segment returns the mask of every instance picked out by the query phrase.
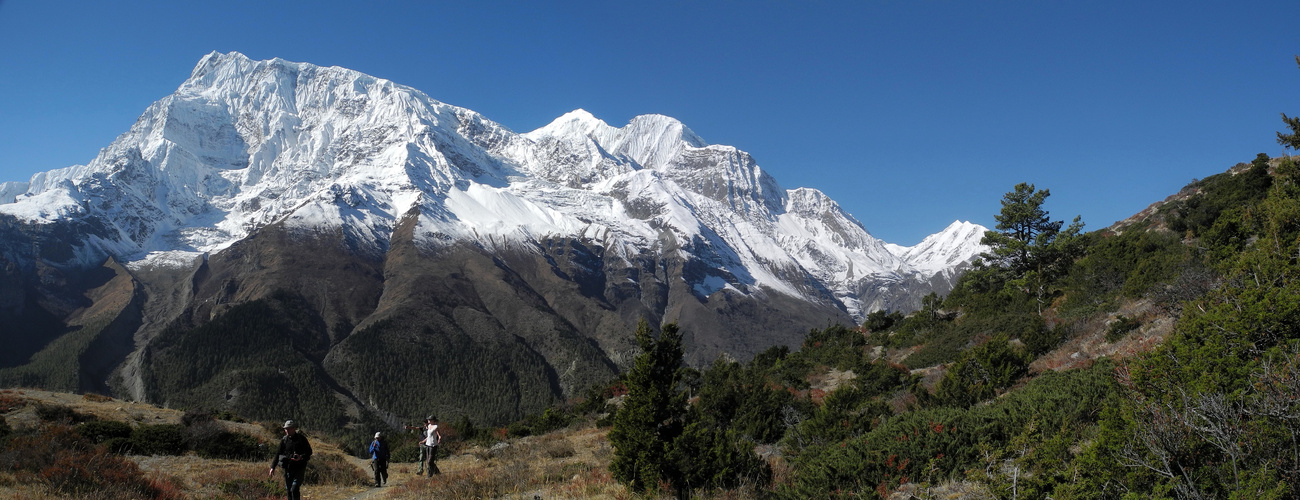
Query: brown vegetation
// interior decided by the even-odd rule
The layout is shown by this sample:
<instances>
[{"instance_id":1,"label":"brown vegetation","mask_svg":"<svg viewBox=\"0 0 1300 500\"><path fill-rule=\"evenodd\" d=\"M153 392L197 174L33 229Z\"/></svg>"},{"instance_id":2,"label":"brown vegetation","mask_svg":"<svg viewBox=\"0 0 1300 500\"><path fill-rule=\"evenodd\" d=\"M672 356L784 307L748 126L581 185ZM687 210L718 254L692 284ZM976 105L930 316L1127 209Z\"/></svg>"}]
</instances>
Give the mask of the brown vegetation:
<instances>
[{"instance_id":1,"label":"brown vegetation","mask_svg":"<svg viewBox=\"0 0 1300 500\"><path fill-rule=\"evenodd\" d=\"M0 390L0 415L14 434L0 443L0 498L47 499L108 499L129 498L180 499L198 498L259 499L283 493L282 478L267 479L268 458L246 461L201 458L192 452L179 456L118 455L110 452L107 446L91 442L78 434L75 421L96 420L125 422L135 427L144 424L179 424L185 416L183 412L93 395L77 395L26 389ZM337 446L322 439L315 439L316 452L306 493L312 498L327 500L349 499L368 491L366 477L357 460L346 456ZM257 424L222 421L216 421L227 430L255 436L264 442L272 442L274 436Z\"/></svg>"},{"instance_id":2,"label":"brown vegetation","mask_svg":"<svg viewBox=\"0 0 1300 500\"><path fill-rule=\"evenodd\" d=\"M203 458L193 452L178 456L114 455L103 446L79 440L73 422L43 422L36 408L59 408L79 418L125 422L135 426L143 424L181 424L184 412L93 395L78 395L26 389L0 390L0 414L16 435L1 447L0 498L49 499L84 499L144 498L165 499L261 499L283 494L282 477L267 478L267 460L246 461ZM368 461L346 455L338 445L317 436L312 442L316 452L303 496L321 500L421 498L458 499L497 498L632 498L631 494L611 477L607 467L612 453L604 430L586 423L542 436L525 437L488 446L463 446L455 455L438 461L442 474L431 478L417 476L414 463L392 463L389 487L370 487ZM273 442L274 436L263 425L217 420L222 427Z\"/></svg>"}]
</instances>

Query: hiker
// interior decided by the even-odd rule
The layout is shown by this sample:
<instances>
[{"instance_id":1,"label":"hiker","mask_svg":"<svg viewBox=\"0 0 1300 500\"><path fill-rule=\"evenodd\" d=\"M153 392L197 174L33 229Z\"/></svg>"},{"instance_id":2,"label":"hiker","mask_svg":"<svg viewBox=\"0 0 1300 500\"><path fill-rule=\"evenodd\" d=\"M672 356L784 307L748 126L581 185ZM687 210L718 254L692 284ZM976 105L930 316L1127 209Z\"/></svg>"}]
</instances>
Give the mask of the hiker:
<instances>
[{"instance_id":1,"label":"hiker","mask_svg":"<svg viewBox=\"0 0 1300 500\"><path fill-rule=\"evenodd\" d=\"M390 454L388 445L381 432L376 432L374 436L374 440L371 444L369 450L371 457L371 467L374 473L376 487L380 487L384 485L388 478L388 463Z\"/></svg>"},{"instance_id":2,"label":"hiker","mask_svg":"<svg viewBox=\"0 0 1300 500\"><path fill-rule=\"evenodd\" d=\"M306 466L312 455L312 448L306 437L298 432L298 427L295 421L291 419L282 424L285 435L281 439L278 450L271 463L268 477L272 477L277 466L282 467L289 500L301 500L301 489L304 479Z\"/></svg>"},{"instance_id":3,"label":"hiker","mask_svg":"<svg viewBox=\"0 0 1300 500\"><path fill-rule=\"evenodd\" d=\"M425 443L426 432L424 426L416 426L404 425L404 428L408 430L418 430L420 438L416 440L416 443L419 447L419 454L417 462L418 467L416 474L418 476L424 474L424 470L427 454Z\"/></svg>"},{"instance_id":4,"label":"hiker","mask_svg":"<svg viewBox=\"0 0 1300 500\"><path fill-rule=\"evenodd\" d=\"M423 447L426 451L425 459L427 464L425 468L428 472L429 478L436 474L440 474L436 464L437 447L440 443L441 437L435 417L431 415L426 416Z\"/></svg>"},{"instance_id":5,"label":"hiker","mask_svg":"<svg viewBox=\"0 0 1300 500\"><path fill-rule=\"evenodd\" d=\"M426 417L424 426L420 427L412 426L404 426L408 429L416 429L421 430L420 451L420 460L417 475L423 475L426 469L426 464L428 464L428 475L441 474L436 465L436 457L437 447L441 440L441 436L436 423L436 419L432 414Z\"/></svg>"}]
</instances>

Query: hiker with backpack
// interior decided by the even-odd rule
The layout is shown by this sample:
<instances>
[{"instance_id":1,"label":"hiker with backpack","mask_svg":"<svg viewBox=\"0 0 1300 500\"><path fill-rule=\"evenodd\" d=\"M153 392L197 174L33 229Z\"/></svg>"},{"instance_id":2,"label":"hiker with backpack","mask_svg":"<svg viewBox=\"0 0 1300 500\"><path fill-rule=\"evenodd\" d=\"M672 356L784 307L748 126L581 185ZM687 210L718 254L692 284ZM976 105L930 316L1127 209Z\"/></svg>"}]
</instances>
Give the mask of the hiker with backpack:
<instances>
[{"instance_id":1,"label":"hiker with backpack","mask_svg":"<svg viewBox=\"0 0 1300 500\"><path fill-rule=\"evenodd\" d=\"M370 465L374 473L375 483L376 488L384 485L388 478L388 465L390 454L389 448L387 442L381 432L376 432L373 440L369 448L371 456L371 461Z\"/></svg>"},{"instance_id":2,"label":"hiker with backpack","mask_svg":"<svg viewBox=\"0 0 1300 500\"><path fill-rule=\"evenodd\" d=\"M282 427L285 434L281 439L278 450L271 463L268 476L272 478L277 466L282 467L286 486L288 500L301 500L301 488L304 481L306 466L312 455L312 449L310 443L304 435L298 432L298 426L294 420L287 420Z\"/></svg>"}]
</instances>

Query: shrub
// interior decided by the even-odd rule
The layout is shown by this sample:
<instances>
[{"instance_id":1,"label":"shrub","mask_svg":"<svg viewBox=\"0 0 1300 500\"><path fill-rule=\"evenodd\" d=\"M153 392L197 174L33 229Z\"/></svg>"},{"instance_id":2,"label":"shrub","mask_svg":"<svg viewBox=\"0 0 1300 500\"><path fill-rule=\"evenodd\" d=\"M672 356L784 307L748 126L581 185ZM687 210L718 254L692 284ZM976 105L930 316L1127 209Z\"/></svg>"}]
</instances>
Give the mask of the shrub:
<instances>
[{"instance_id":1,"label":"shrub","mask_svg":"<svg viewBox=\"0 0 1300 500\"><path fill-rule=\"evenodd\" d=\"M183 432L183 427L177 424L155 424L153 425L142 425L133 431L131 437L131 443L133 450L137 453L145 455L180 455L186 450Z\"/></svg>"},{"instance_id":2,"label":"shrub","mask_svg":"<svg viewBox=\"0 0 1300 500\"><path fill-rule=\"evenodd\" d=\"M188 427L192 427L196 425L208 422L212 422L214 420L214 416L212 412L204 410L189 409L184 413L181 420L182 424Z\"/></svg>"},{"instance_id":3,"label":"shrub","mask_svg":"<svg viewBox=\"0 0 1300 500\"><path fill-rule=\"evenodd\" d=\"M510 423L507 427L507 435L510 437L526 437L533 434L532 428L531 428L526 421L517 421Z\"/></svg>"},{"instance_id":4,"label":"shrub","mask_svg":"<svg viewBox=\"0 0 1300 500\"><path fill-rule=\"evenodd\" d=\"M890 312L883 310L877 310L868 314L863 325L869 332L882 332L887 330L896 324L902 321L904 317L902 313L896 311Z\"/></svg>"},{"instance_id":5,"label":"shrub","mask_svg":"<svg viewBox=\"0 0 1300 500\"><path fill-rule=\"evenodd\" d=\"M1141 323L1135 319L1120 315L1109 325L1105 337L1106 341L1111 342L1115 342L1119 340L1129 333L1140 327Z\"/></svg>"},{"instance_id":6,"label":"shrub","mask_svg":"<svg viewBox=\"0 0 1300 500\"><path fill-rule=\"evenodd\" d=\"M93 419L94 417L77 412L70 407L56 404L42 404L37 404L36 411L36 415L41 421L65 424L73 424Z\"/></svg>"},{"instance_id":7,"label":"shrub","mask_svg":"<svg viewBox=\"0 0 1300 500\"><path fill-rule=\"evenodd\" d=\"M964 352L956 363L950 367L936 387L935 396L944 403L955 406L967 406L992 398L998 390L1005 388L1027 373L1027 368L1031 357L1012 346L1004 334L996 336L988 341Z\"/></svg>"},{"instance_id":8,"label":"shrub","mask_svg":"<svg viewBox=\"0 0 1300 500\"><path fill-rule=\"evenodd\" d=\"M1039 355L1044 354L1059 346L1070 335L1071 327L1066 323L1060 323L1050 329L1045 327L1022 333L1020 338L1029 352L1034 355Z\"/></svg>"},{"instance_id":9,"label":"shrub","mask_svg":"<svg viewBox=\"0 0 1300 500\"><path fill-rule=\"evenodd\" d=\"M330 454L315 454L308 463L305 473L305 479L308 483L329 485L350 486L359 486L369 484L371 480L365 473L345 460L342 456Z\"/></svg>"},{"instance_id":10,"label":"shrub","mask_svg":"<svg viewBox=\"0 0 1300 500\"><path fill-rule=\"evenodd\" d=\"M12 390L5 390L0 392L0 413L4 413L24 407L27 402Z\"/></svg>"},{"instance_id":11,"label":"shrub","mask_svg":"<svg viewBox=\"0 0 1300 500\"><path fill-rule=\"evenodd\" d=\"M542 414L534 419L528 419L533 422L532 429L535 433L546 433L566 427L573 421L574 416L564 411L554 408L546 408Z\"/></svg>"},{"instance_id":12,"label":"shrub","mask_svg":"<svg viewBox=\"0 0 1300 500\"><path fill-rule=\"evenodd\" d=\"M205 458L214 458L251 461L262 460L268 457L268 449L256 438L247 434L225 431L221 431L195 443L194 448L198 455Z\"/></svg>"},{"instance_id":13,"label":"shrub","mask_svg":"<svg viewBox=\"0 0 1300 500\"><path fill-rule=\"evenodd\" d=\"M113 401L113 398L108 396L88 392L83 394L83 399L87 401L94 402L109 402Z\"/></svg>"},{"instance_id":14,"label":"shrub","mask_svg":"<svg viewBox=\"0 0 1300 500\"><path fill-rule=\"evenodd\" d=\"M132 429L130 425L124 422L116 421L97 421L85 422L77 427L77 432L84 438L93 443L103 443L109 439L118 438L129 438L132 433Z\"/></svg>"},{"instance_id":15,"label":"shrub","mask_svg":"<svg viewBox=\"0 0 1300 500\"><path fill-rule=\"evenodd\" d=\"M131 439L128 437L112 437L104 440L101 444L110 452L118 454L128 454L133 452L133 447Z\"/></svg>"},{"instance_id":16,"label":"shrub","mask_svg":"<svg viewBox=\"0 0 1300 500\"><path fill-rule=\"evenodd\" d=\"M173 489L146 479L134 462L108 453L105 448L92 445L70 425L44 425L34 432L11 439L0 452L0 469L13 472L20 482L44 484L61 497L99 499L136 498L171 499L179 497Z\"/></svg>"},{"instance_id":17,"label":"shrub","mask_svg":"<svg viewBox=\"0 0 1300 500\"><path fill-rule=\"evenodd\" d=\"M413 463L418 461L420 456L420 448L418 443L412 442L403 442L394 446L391 451L390 462L395 463L406 462Z\"/></svg>"},{"instance_id":18,"label":"shrub","mask_svg":"<svg viewBox=\"0 0 1300 500\"><path fill-rule=\"evenodd\" d=\"M771 477L770 468L752 452L753 442L738 437L728 430L715 428L696 422L687 426L674 448L669 453L680 475L677 479L689 490L700 488L734 488L745 482L767 484Z\"/></svg>"}]
</instances>

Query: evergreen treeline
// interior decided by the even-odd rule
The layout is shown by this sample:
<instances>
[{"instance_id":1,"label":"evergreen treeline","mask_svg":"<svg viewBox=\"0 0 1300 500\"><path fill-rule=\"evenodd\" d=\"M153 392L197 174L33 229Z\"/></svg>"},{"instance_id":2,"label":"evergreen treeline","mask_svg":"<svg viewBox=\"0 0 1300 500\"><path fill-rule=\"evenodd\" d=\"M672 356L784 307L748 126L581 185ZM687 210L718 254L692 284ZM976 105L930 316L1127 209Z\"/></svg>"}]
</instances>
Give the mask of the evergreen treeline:
<instances>
[{"instance_id":1,"label":"evergreen treeline","mask_svg":"<svg viewBox=\"0 0 1300 500\"><path fill-rule=\"evenodd\" d=\"M456 328L445 328L442 333L417 322L390 319L377 322L354 333L336 347L325 364L339 381L377 405L406 420L418 422L428 413L465 417L480 423L501 424L518 419L522 415L539 412L556 402L558 390L556 378L543 357L522 342L500 343L478 341Z\"/></svg>"},{"instance_id":2,"label":"evergreen treeline","mask_svg":"<svg viewBox=\"0 0 1300 500\"><path fill-rule=\"evenodd\" d=\"M237 305L205 324L192 328L175 326L163 332L147 352L144 375L150 399L172 408L218 408L263 421L281 421L290 418L303 422L304 428L335 431L347 424L344 408L334 395L336 391L329 384L330 378L320 364L330 342L325 327L304 299L285 293L278 293L269 298Z\"/></svg>"}]
</instances>

